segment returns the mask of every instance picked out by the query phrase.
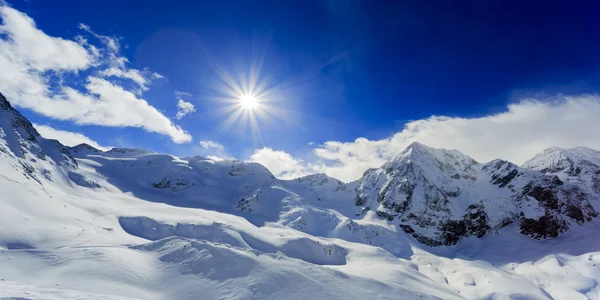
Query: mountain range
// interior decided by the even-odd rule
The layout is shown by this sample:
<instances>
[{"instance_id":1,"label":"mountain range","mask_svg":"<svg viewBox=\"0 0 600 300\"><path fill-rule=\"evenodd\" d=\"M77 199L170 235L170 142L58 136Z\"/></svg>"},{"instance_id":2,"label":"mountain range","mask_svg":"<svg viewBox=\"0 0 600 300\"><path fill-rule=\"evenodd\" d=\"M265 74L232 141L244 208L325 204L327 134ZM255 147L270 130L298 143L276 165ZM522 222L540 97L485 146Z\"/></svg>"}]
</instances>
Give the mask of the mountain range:
<instances>
[{"instance_id":1,"label":"mountain range","mask_svg":"<svg viewBox=\"0 0 600 300\"><path fill-rule=\"evenodd\" d=\"M481 163L456 150L437 149L415 142L379 168L367 170L359 180L347 184L321 173L289 180L280 180L259 163L231 160L219 161L201 156L180 157L139 149L119 148L103 151L86 144L70 147L43 137L0 93L0 265L0 296L36 299L200 299L401 299L482 299L524 298L547 299L597 299L600 295L600 245L598 231L600 204L600 151L582 147L573 149L549 148L519 166L501 159Z\"/></svg>"}]
</instances>

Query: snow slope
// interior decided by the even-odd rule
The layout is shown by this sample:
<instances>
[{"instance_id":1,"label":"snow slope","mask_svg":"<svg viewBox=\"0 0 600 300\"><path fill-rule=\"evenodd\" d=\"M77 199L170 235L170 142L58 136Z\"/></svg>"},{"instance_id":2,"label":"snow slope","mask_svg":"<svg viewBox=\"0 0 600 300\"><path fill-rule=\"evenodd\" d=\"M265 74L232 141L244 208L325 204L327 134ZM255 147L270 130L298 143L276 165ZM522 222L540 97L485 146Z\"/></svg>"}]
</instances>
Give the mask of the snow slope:
<instances>
[{"instance_id":1,"label":"snow slope","mask_svg":"<svg viewBox=\"0 0 600 300\"><path fill-rule=\"evenodd\" d=\"M236 161L216 161L202 157L181 158L138 149L114 149L104 152L83 144L70 148L40 136L30 124L0 96L0 298L49 299L453 299L496 299L519 298L548 299L597 299L600 295L600 255L599 222L586 205L590 192L575 182L555 183L553 174L547 175L502 161L480 164L455 150L436 150L417 143L379 169L369 171L361 181L345 184L321 173L287 181L277 179L262 165ZM535 237L522 233L520 211L529 218L550 215L568 224L557 237ZM469 225L469 234L458 235L454 243L432 243L438 247L428 247L418 235L436 240L453 230L439 229L439 224L468 217L478 221L485 214L481 228ZM546 208L522 190L532 181L556 195L558 208ZM577 224L564 209L575 204L589 220ZM401 212L394 209L406 200L405 186L413 186L412 201ZM569 199L568 193L578 193L584 198ZM422 220L432 220L434 226L423 225ZM506 179L515 170L521 175ZM411 221L400 220L412 213ZM513 222L501 223L508 216ZM468 208L483 203L483 207Z\"/></svg>"}]
</instances>

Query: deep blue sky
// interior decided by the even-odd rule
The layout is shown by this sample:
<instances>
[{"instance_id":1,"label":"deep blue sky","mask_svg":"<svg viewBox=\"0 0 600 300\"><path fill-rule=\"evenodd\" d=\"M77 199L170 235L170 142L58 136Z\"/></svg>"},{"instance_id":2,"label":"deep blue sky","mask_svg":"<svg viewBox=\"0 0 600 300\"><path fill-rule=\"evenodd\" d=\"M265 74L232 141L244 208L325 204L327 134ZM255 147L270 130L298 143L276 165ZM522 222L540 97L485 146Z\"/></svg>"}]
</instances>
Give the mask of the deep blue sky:
<instances>
[{"instance_id":1,"label":"deep blue sky","mask_svg":"<svg viewBox=\"0 0 600 300\"><path fill-rule=\"evenodd\" d=\"M11 5L36 20L38 27L50 35L71 38L80 33L77 28L78 23L85 23L98 33L123 37L124 53L136 68L148 68L168 78L155 83L143 97L170 117L175 114L175 90L189 92L198 111L176 122L193 135L195 144L205 138L223 143L232 155L242 159L255 148L266 146L296 154L307 149L307 142L321 143L328 140L349 141L361 136L377 140L401 129L404 122L433 115L478 116L504 110L507 104L529 94L548 93L595 92L600 84L600 2L592 1L230 1L53 1L32 0L28 1L11 1ZM231 73L249 63L256 49L267 49L263 70L276 84L285 82L287 98L275 104L297 114L293 120L276 120L260 125L264 140L258 142L234 129L224 133L215 130L225 117L213 113L220 107L212 98L211 84L217 76L208 62L216 62ZM50 124L58 128L83 132L103 144L123 144L179 154L194 154L192 145L176 145L165 137L133 128L79 127L67 122L48 121L30 112L25 113L37 122Z\"/></svg>"}]
</instances>

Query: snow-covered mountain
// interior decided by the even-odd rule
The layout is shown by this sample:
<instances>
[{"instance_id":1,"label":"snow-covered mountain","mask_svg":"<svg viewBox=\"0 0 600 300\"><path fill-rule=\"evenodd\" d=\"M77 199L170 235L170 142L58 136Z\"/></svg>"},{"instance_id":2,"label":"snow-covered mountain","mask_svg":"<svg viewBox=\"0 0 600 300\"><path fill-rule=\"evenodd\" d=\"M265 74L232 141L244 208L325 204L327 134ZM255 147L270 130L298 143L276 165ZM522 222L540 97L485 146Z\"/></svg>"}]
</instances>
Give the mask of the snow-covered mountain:
<instances>
[{"instance_id":1,"label":"snow-covered mountain","mask_svg":"<svg viewBox=\"0 0 600 300\"><path fill-rule=\"evenodd\" d=\"M358 182L356 204L365 210L375 210L380 217L384 217L391 221L399 221L401 228L421 242L431 246L456 244L463 237L473 236L481 237L490 232L495 232L516 221L522 234L536 238L556 237L573 226L582 225L599 215L590 204L598 199L597 195L588 193L588 189L582 188L572 180L565 183L557 176L519 167L507 161L497 160L482 164L456 150L434 149L418 143L413 143L401 153L378 169L369 170Z\"/></svg>"},{"instance_id":2,"label":"snow-covered mountain","mask_svg":"<svg viewBox=\"0 0 600 300\"><path fill-rule=\"evenodd\" d=\"M589 201L596 210L600 212L600 151L595 150L583 147L579 147L571 149L565 149L554 147L545 150L526 162L522 167L539 171L545 174L558 176L562 181L575 184L594 196L595 201Z\"/></svg>"},{"instance_id":3,"label":"snow-covered mountain","mask_svg":"<svg viewBox=\"0 0 600 300\"><path fill-rule=\"evenodd\" d=\"M31 124L0 95L0 297L22 297L30 299L330 299L334 298L353 299L478 299L482 298L591 299L600 295L600 246L597 211L600 200L597 185L599 152L584 148L546 150L521 167L499 159L483 164L455 150L434 149L416 142L381 167L367 171L361 180L346 184L320 173L291 180L279 180L260 164L238 161L217 161L203 157L179 157L138 149L116 148L105 152L84 144L71 148L40 136Z\"/></svg>"}]
</instances>

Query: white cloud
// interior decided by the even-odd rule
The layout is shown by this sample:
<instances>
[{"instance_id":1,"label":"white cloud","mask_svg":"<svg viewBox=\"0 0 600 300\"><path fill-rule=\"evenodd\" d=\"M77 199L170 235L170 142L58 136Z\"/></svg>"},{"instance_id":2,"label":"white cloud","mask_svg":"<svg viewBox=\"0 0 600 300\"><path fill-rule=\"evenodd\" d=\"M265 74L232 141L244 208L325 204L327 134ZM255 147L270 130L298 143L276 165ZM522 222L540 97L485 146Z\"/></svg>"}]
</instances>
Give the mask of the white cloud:
<instances>
[{"instance_id":1,"label":"white cloud","mask_svg":"<svg viewBox=\"0 0 600 300\"><path fill-rule=\"evenodd\" d=\"M177 112L176 117L177 119L181 119L186 115L190 113L195 112L196 110L193 104L189 102L187 102L181 99L179 99L177 105Z\"/></svg>"},{"instance_id":2,"label":"white cloud","mask_svg":"<svg viewBox=\"0 0 600 300\"><path fill-rule=\"evenodd\" d=\"M568 148L582 145L600 150L600 96L557 97L553 99L529 99L507 106L507 111L478 118L466 118L435 116L407 123L402 131L382 140L370 140L362 137L350 142L329 141L313 150L319 161L312 164L308 164L281 151L276 151L268 148L255 151L260 154L255 160L262 163L275 173L300 173L318 170L346 182L358 179L368 168L379 167L415 140L435 148L457 149L481 162L485 162L498 158L521 164L544 149L554 146ZM269 156L275 156L281 159L275 159Z\"/></svg>"},{"instance_id":3,"label":"white cloud","mask_svg":"<svg viewBox=\"0 0 600 300\"><path fill-rule=\"evenodd\" d=\"M215 141L207 140L201 140L198 145L194 147L194 151L205 157L218 161L227 160L231 160L236 159L230 155L225 149L223 145Z\"/></svg>"},{"instance_id":4,"label":"white cloud","mask_svg":"<svg viewBox=\"0 0 600 300\"><path fill-rule=\"evenodd\" d=\"M45 138L58 140L60 142L64 145L69 146L75 146L84 143L94 147L101 150L109 150L111 147L102 146L95 141L88 137L80 133L61 130L45 125L33 124L36 130Z\"/></svg>"},{"instance_id":5,"label":"white cloud","mask_svg":"<svg viewBox=\"0 0 600 300\"><path fill-rule=\"evenodd\" d=\"M0 45L4 57L16 63L23 64L27 64L28 68L40 72L48 70L79 70L89 67L93 62L93 58L87 50L76 42L59 38L50 37L35 27L34 21L26 15L18 11L7 6L0 6L0 12L3 22L0 28L0 34L8 35L2 41ZM4 69L11 65L2 65Z\"/></svg>"},{"instance_id":6,"label":"white cloud","mask_svg":"<svg viewBox=\"0 0 600 300\"><path fill-rule=\"evenodd\" d=\"M147 70L141 71L133 69L123 69L115 67L110 67L110 68L100 71L99 75L103 77L109 77L113 76L115 77L129 79L136 83L140 87L140 91L144 91L148 90L148 84L150 84L151 79L155 79L162 78L161 74L152 73Z\"/></svg>"},{"instance_id":7,"label":"white cloud","mask_svg":"<svg viewBox=\"0 0 600 300\"><path fill-rule=\"evenodd\" d=\"M255 150L253 154L250 157L250 161L258 162L267 168L275 176L282 179L291 179L303 176L308 174L313 173L314 169L303 161L295 158L290 154L280 150L276 150L266 147L264 148Z\"/></svg>"},{"instance_id":8,"label":"white cloud","mask_svg":"<svg viewBox=\"0 0 600 300\"><path fill-rule=\"evenodd\" d=\"M214 148L223 150L224 148L225 147L221 144L217 142L208 140L203 140L198 143L202 146L201 147L205 149Z\"/></svg>"},{"instance_id":9,"label":"white cloud","mask_svg":"<svg viewBox=\"0 0 600 300\"><path fill-rule=\"evenodd\" d=\"M95 32L91 30L90 26L82 23L80 23L79 26L80 29L85 31L97 38L111 51L116 53L120 51L120 41L119 43L120 38L116 37L112 37L108 36L100 35Z\"/></svg>"},{"instance_id":10,"label":"white cloud","mask_svg":"<svg viewBox=\"0 0 600 300\"><path fill-rule=\"evenodd\" d=\"M222 161L227 159L228 158L223 158L218 156L210 155L206 157L208 158L215 161Z\"/></svg>"},{"instance_id":11,"label":"white cloud","mask_svg":"<svg viewBox=\"0 0 600 300\"><path fill-rule=\"evenodd\" d=\"M136 95L137 91L131 91L115 82L110 82L98 76L114 76L131 80L143 90L151 80L160 77L158 74L126 68L127 59L115 52L119 50L118 40L111 41L108 37L101 38L105 43L108 50L102 50L90 45L84 38L80 37L73 41L49 36L37 29L33 20L26 15L8 6L0 6L0 14L2 21L0 28L0 65L3 69L0 73L0 91L16 106L30 109L45 116L56 119L73 121L79 124L90 124L121 127L137 127L168 136L177 144L191 141L191 136L143 99ZM72 86L65 85L62 79L63 72L78 75L83 71L87 71L91 74L84 78L84 92ZM60 77L57 86L50 86L55 77ZM90 28L84 25L81 28L92 34Z\"/></svg>"}]
</instances>

